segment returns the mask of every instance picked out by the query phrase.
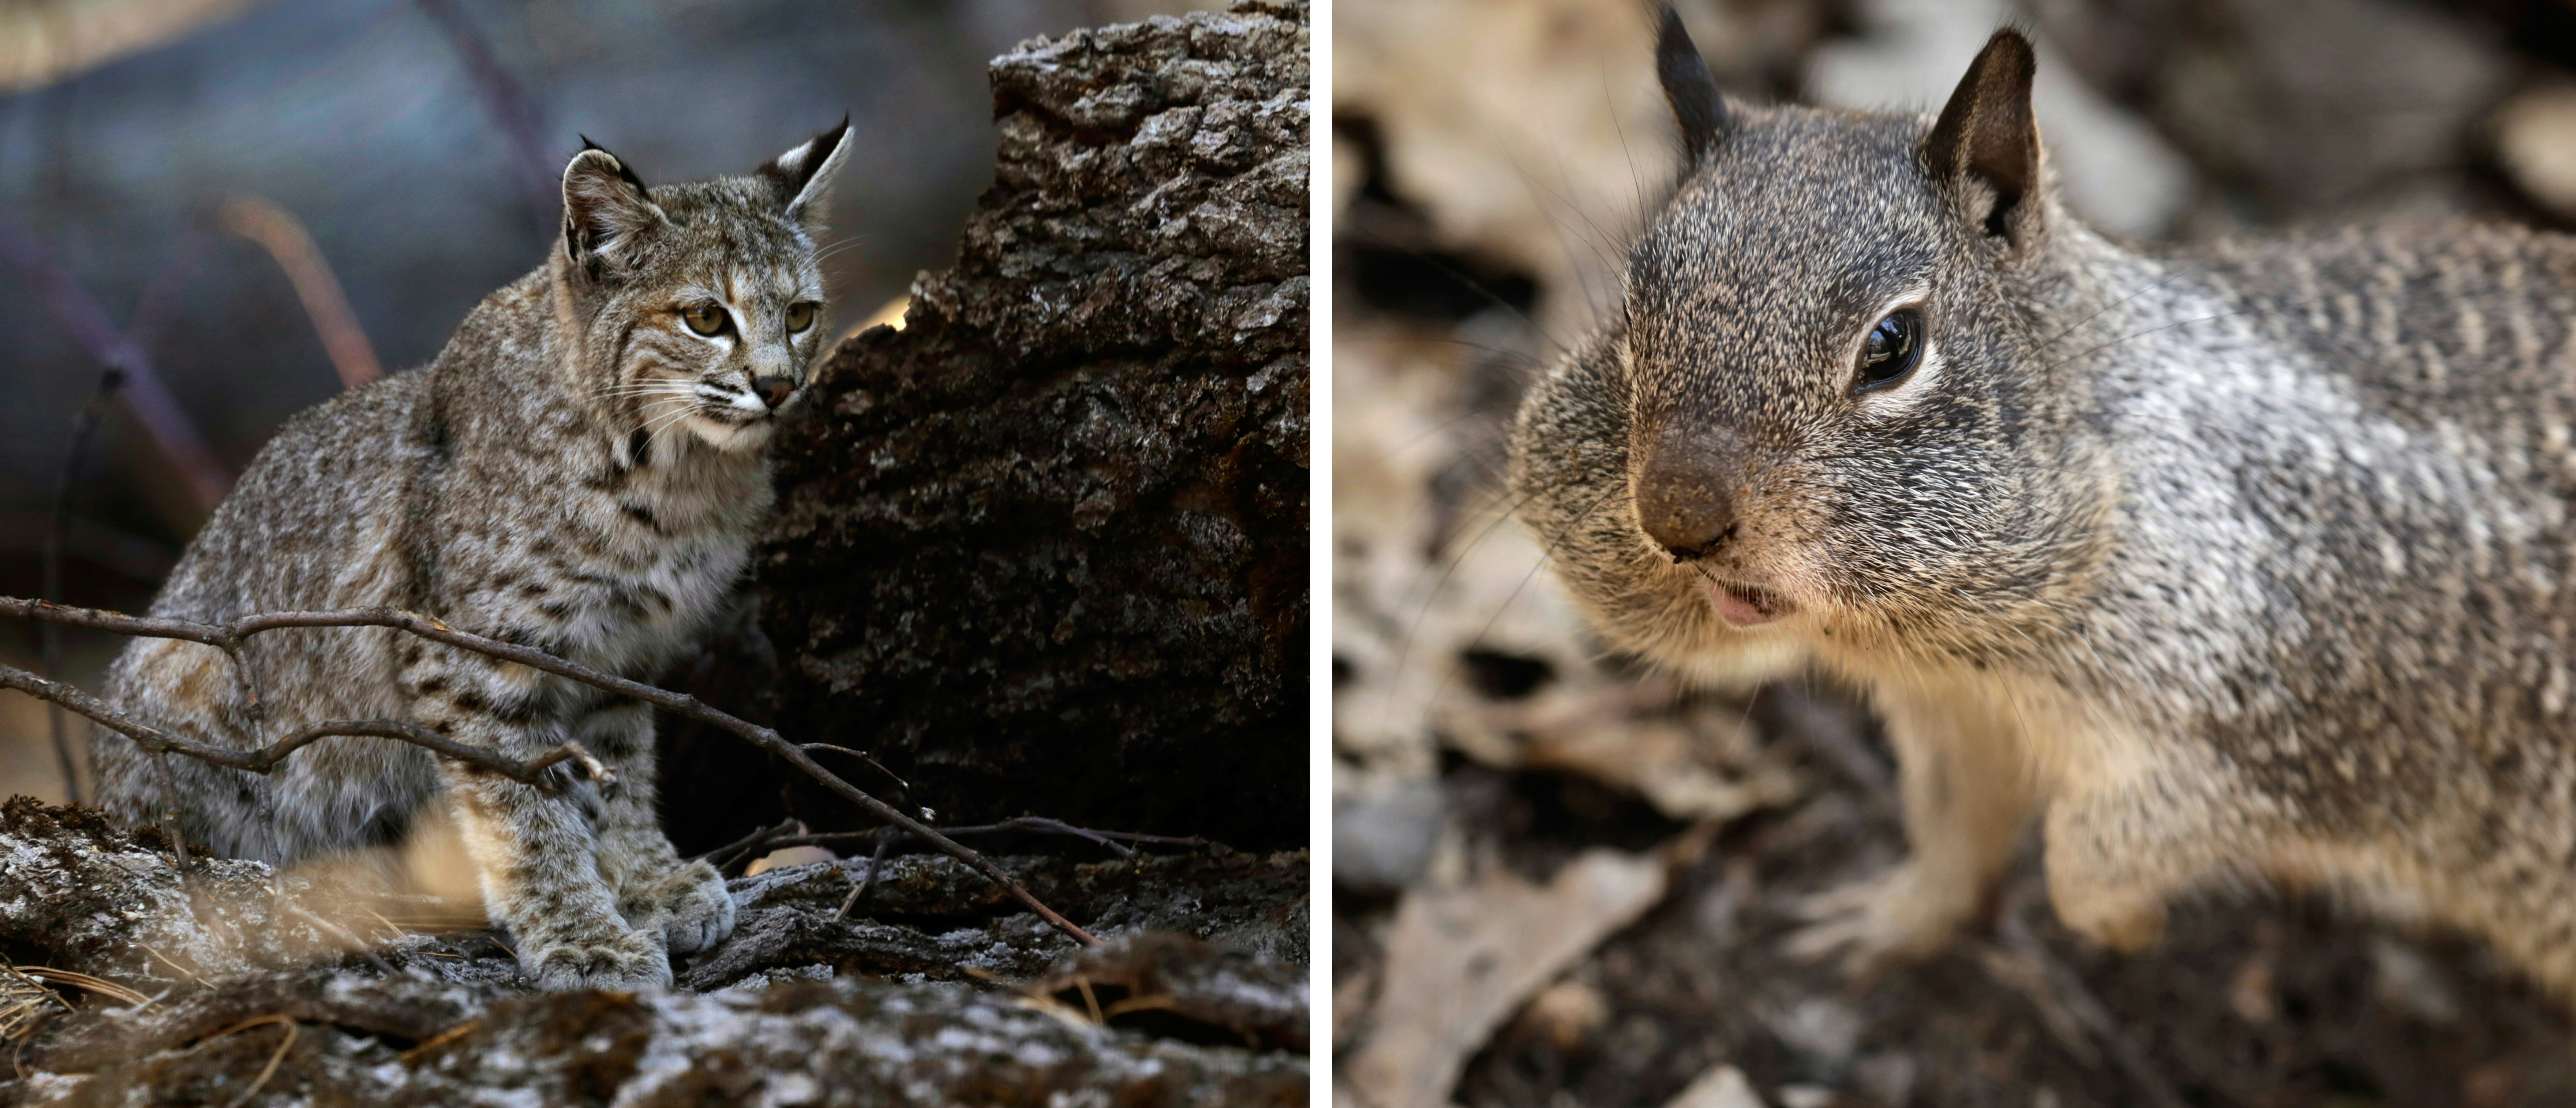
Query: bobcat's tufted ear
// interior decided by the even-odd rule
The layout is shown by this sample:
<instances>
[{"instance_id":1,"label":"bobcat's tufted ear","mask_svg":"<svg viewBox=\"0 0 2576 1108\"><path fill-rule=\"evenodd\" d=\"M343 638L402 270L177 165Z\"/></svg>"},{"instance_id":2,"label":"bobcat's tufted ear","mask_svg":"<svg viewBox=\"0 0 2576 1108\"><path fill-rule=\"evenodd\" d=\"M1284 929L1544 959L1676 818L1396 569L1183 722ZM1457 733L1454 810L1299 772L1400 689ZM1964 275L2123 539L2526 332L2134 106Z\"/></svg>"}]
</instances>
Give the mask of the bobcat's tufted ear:
<instances>
[{"instance_id":1,"label":"bobcat's tufted ear","mask_svg":"<svg viewBox=\"0 0 2576 1108\"><path fill-rule=\"evenodd\" d=\"M850 124L846 115L840 125L805 142L760 167L758 174L772 185L783 206L783 214L792 219L799 219L818 227L826 210L830 188L847 155Z\"/></svg>"},{"instance_id":2,"label":"bobcat's tufted ear","mask_svg":"<svg viewBox=\"0 0 2576 1108\"><path fill-rule=\"evenodd\" d=\"M614 253L620 246L668 221L664 212L651 200L643 183L623 161L584 137L584 148L571 159L563 173L564 249L568 259L581 268Z\"/></svg>"},{"instance_id":3,"label":"bobcat's tufted ear","mask_svg":"<svg viewBox=\"0 0 2576 1108\"><path fill-rule=\"evenodd\" d=\"M1972 213L1987 233L2019 240L2035 229L2041 204L2030 203L2040 186L2042 154L2032 103L2032 87L2036 64L2031 44L2017 31L2007 28L1997 31L1970 66L1924 142L1925 163L1935 182L1946 187L1981 185L1992 192L1992 206ZM1962 197L1975 198L1975 188L1961 190Z\"/></svg>"}]
</instances>

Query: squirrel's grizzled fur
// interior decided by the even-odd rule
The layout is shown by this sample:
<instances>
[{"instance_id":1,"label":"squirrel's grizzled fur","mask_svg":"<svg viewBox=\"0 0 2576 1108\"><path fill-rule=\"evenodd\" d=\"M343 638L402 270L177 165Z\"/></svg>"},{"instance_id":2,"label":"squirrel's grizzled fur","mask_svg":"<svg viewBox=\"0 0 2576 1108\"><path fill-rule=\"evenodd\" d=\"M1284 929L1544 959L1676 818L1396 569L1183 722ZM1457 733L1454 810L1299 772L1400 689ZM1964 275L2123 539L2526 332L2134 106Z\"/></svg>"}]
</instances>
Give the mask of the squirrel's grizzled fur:
<instances>
[{"instance_id":1,"label":"squirrel's grizzled fur","mask_svg":"<svg viewBox=\"0 0 2576 1108\"><path fill-rule=\"evenodd\" d=\"M2335 235L2150 257L2110 243L2067 215L2049 184L2030 107L2031 48L2011 30L1996 34L1938 118L1746 107L1723 99L1668 10L1658 60L1690 154L1680 185L1631 252L1621 311L1528 395L1514 430L1514 489L1573 592L1616 643L1679 669L1717 671L1747 648L1788 644L1871 695L1900 758L1912 860L1871 885L1821 897L1806 951L1850 950L1856 971L1930 953L1979 913L2025 826L2041 822L2049 893L2069 926L2125 949L2152 941L2175 894L2243 881L2334 888L2480 933L2560 995L2576 994L2576 341L2576 239L2499 226ZM1867 389L1858 366L1874 324L1908 311L1921 321L1921 357L1910 373Z\"/></svg>"},{"instance_id":2,"label":"squirrel's grizzled fur","mask_svg":"<svg viewBox=\"0 0 2576 1108\"><path fill-rule=\"evenodd\" d=\"M190 547L152 608L154 615L216 621L267 611L393 606L435 616L452 625L648 682L694 641L732 591L771 496L765 453L775 415L797 399L822 336L816 242L827 189L846 152L846 122L746 176L648 189L608 151L586 146L564 171L564 234L545 265L483 300L432 365L356 389L291 420L263 450ZM300 751L265 777L166 756L159 765L121 737L100 732L94 745L107 807L135 822L171 821L217 850L279 862L393 840L432 803L458 824L492 920L511 931L522 967L544 987L649 987L671 982L668 952L705 948L731 931L736 909L712 867L680 861L658 825L650 708L578 684L387 630L301 629L264 633L247 648L265 715L253 718L225 656L200 644L137 639L112 667L108 699L124 712L192 737L250 748L300 725L336 718L410 718L445 736L524 759L574 739L617 772L612 788L583 782L554 795L398 743L332 738Z\"/></svg>"}]
</instances>

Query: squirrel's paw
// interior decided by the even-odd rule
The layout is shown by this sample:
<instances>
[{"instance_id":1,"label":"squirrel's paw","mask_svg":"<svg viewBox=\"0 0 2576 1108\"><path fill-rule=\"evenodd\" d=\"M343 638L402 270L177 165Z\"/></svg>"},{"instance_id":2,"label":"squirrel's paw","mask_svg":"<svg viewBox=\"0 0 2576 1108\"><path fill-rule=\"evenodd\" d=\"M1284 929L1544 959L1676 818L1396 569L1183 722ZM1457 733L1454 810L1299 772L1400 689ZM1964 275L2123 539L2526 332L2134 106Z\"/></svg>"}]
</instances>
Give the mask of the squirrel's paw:
<instances>
[{"instance_id":1,"label":"squirrel's paw","mask_svg":"<svg viewBox=\"0 0 2576 1108\"><path fill-rule=\"evenodd\" d=\"M722 877L709 862L700 861L683 864L630 896L624 912L631 923L646 931L660 931L671 954L690 953L712 947L729 935L736 925L737 907Z\"/></svg>"},{"instance_id":2,"label":"squirrel's paw","mask_svg":"<svg viewBox=\"0 0 2576 1108\"><path fill-rule=\"evenodd\" d=\"M600 935L537 941L522 940L519 956L523 972L543 991L595 989L634 991L671 987L673 976L661 936L641 931L623 930Z\"/></svg>"},{"instance_id":3,"label":"squirrel's paw","mask_svg":"<svg viewBox=\"0 0 2576 1108\"><path fill-rule=\"evenodd\" d=\"M2059 889L2052 889L2052 898L2060 919L2068 928L2112 950L2132 954L2154 947L2162 936L2167 910L2161 898L2100 892L2070 895Z\"/></svg>"},{"instance_id":4,"label":"squirrel's paw","mask_svg":"<svg viewBox=\"0 0 2576 1108\"><path fill-rule=\"evenodd\" d=\"M1792 956L1815 962L1839 954L1845 974L1865 980L1903 965L1923 961L1945 948L1973 912L1976 892L1941 887L1910 862L1881 873L1807 897L1793 910L1808 924L1790 936L1785 947Z\"/></svg>"}]
</instances>

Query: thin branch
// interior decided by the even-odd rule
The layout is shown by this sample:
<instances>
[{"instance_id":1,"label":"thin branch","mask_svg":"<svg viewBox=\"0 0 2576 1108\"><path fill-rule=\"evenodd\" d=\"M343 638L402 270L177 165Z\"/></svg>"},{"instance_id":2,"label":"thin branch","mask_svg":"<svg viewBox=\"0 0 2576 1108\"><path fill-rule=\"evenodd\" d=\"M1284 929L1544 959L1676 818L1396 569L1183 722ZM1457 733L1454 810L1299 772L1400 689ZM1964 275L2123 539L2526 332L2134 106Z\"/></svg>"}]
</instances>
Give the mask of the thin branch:
<instances>
[{"instance_id":1,"label":"thin branch","mask_svg":"<svg viewBox=\"0 0 2576 1108\"><path fill-rule=\"evenodd\" d=\"M865 893L881 871L894 838L890 836L878 836L869 860L868 868L838 908L833 918L835 925L843 922Z\"/></svg>"},{"instance_id":2,"label":"thin branch","mask_svg":"<svg viewBox=\"0 0 2576 1108\"><path fill-rule=\"evenodd\" d=\"M12 597L0 597L0 616L23 618L121 634L196 642L221 649L237 657L240 643L217 626L189 621L130 616L114 612Z\"/></svg>"},{"instance_id":3,"label":"thin branch","mask_svg":"<svg viewBox=\"0 0 2576 1108\"><path fill-rule=\"evenodd\" d=\"M1058 834L1082 838L1102 846L1123 857L1134 853L1123 843L1138 843L1185 846L1206 846L1208 841L1198 836L1167 836L1086 829L1049 818L1032 816L1015 818L992 824L940 827L939 832L952 836L1020 831ZM774 849L810 845L827 845L877 839L893 828L878 828L862 831L767 835L757 839L756 845Z\"/></svg>"},{"instance_id":4,"label":"thin branch","mask_svg":"<svg viewBox=\"0 0 2576 1108\"><path fill-rule=\"evenodd\" d=\"M797 833L802 826L801 821L789 818L774 826L756 831L744 838L691 859L708 859L721 875L736 865L764 853L768 843L777 838Z\"/></svg>"},{"instance_id":5,"label":"thin branch","mask_svg":"<svg viewBox=\"0 0 2576 1108\"><path fill-rule=\"evenodd\" d=\"M304 226L289 213L257 197L241 196L225 201L218 211L217 220L225 230L262 246L284 270L345 387L353 389L378 379L384 372L333 271Z\"/></svg>"},{"instance_id":6,"label":"thin branch","mask_svg":"<svg viewBox=\"0 0 2576 1108\"><path fill-rule=\"evenodd\" d=\"M239 662L242 643L253 635L284 628L381 627L397 629L436 642L526 666L660 707L729 732L775 755L890 824L930 842L1001 886L1051 925L1087 946L1099 940L1037 899L1024 885L990 860L833 774L775 731L711 708L696 698L602 672L537 649L458 630L436 619L392 608L267 613L248 616L222 624L148 617L0 597L0 616L17 616L120 633L197 642L224 650ZM145 727L162 748L226 764L245 755L168 736ZM412 725L387 721L334 721L297 733L301 737L320 728L363 726L408 730L383 736L418 743L421 737L447 742ZM0 669L0 677L11 673L79 698L113 718L114 713L83 693L19 671ZM66 699L65 704L143 742L142 737ZM508 760L459 744L448 744L499 764Z\"/></svg>"},{"instance_id":7,"label":"thin branch","mask_svg":"<svg viewBox=\"0 0 2576 1108\"><path fill-rule=\"evenodd\" d=\"M339 925L291 901L280 900L280 904L286 912L305 922L327 937L345 944L350 951L365 958L389 977L395 972L392 966L374 953L370 944Z\"/></svg>"},{"instance_id":8,"label":"thin branch","mask_svg":"<svg viewBox=\"0 0 2576 1108\"><path fill-rule=\"evenodd\" d=\"M882 859L890 845L911 836L897 828L882 827L856 831L814 833L800 831L801 822L790 818L775 826L759 830L728 844L694 857L711 860L721 873L770 851L803 846L824 846L860 842L875 843L877 858ZM950 836L1021 831L1068 835L1089 840L1124 858L1134 855L1132 850L1121 843L1143 843L1197 847L1207 845L1207 840L1197 836L1180 837L1097 830L1078 827L1045 817L1025 816L990 824L940 827L938 832ZM809 749L820 744L806 744Z\"/></svg>"},{"instance_id":9,"label":"thin branch","mask_svg":"<svg viewBox=\"0 0 2576 1108\"><path fill-rule=\"evenodd\" d=\"M0 258L9 262L47 307L57 323L98 364L125 372L124 396L129 407L187 481L205 511L211 512L229 489L233 477L168 390L133 337L116 330L97 303L44 247L35 233L5 211L0 211Z\"/></svg>"},{"instance_id":10,"label":"thin branch","mask_svg":"<svg viewBox=\"0 0 2576 1108\"><path fill-rule=\"evenodd\" d=\"M265 775L297 749L330 736L366 736L398 740L550 792L560 789L544 772L560 762L577 762L601 785L614 785L614 774L576 743L567 743L524 763L446 738L412 723L389 720L331 720L303 728L268 746L247 752L214 746L176 736L122 714L78 688L0 664L0 688L14 689L65 707L127 737L151 753L176 753L226 767Z\"/></svg>"},{"instance_id":11,"label":"thin branch","mask_svg":"<svg viewBox=\"0 0 2576 1108\"><path fill-rule=\"evenodd\" d=\"M66 984L134 1006L148 1004L151 999L139 991L109 980L80 972L39 966L18 966L11 969L12 976L29 977L45 982Z\"/></svg>"},{"instance_id":12,"label":"thin branch","mask_svg":"<svg viewBox=\"0 0 2576 1108\"><path fill-rule=\"evenodd\" d=\"M800 748L809 751L825 751L834 752L857 758L893 782L901 793L907 797L910 793L909 783L873 758L869 753L831 744L821 743L803 743Z\"/></svg>"},{"instance_id":13,"label":"thin branch","mask_svg":"<svg viewBox=\"0 0 2576 1108\"><path fill-rule=\"evenodd\" d=\"M1132 856L1133 851L1110 840L1177 845L1205 846L1207 841L1197 836L1177 837L1083 829L1046 817L1018 817L995 824L942 828L949 835L1029 830L1072 835L1099 843L1123 857ZM836 924L844 920L865 894L883 867L892 845L906 834L900 828L884 827L865 831L771 837L760 840L760 846L780 847L871 839L874 843L867 870L838 908L833 918Z\"/></svg>"},{"instance_id":14,"label":"thin branch","mask_svg":"<svg viewBox=\"0 0 2576 1108\"><path fill-rule=\"evenodd\" d=\"M44 533L42 552L42 598L56 602L63 595L62 565L69 532L71 499L91 438L128 376L123 366L104 365L92 395L77 415L58 475ZM177 294L193 278L212 243L204 233L191 231L182 236L172 258L146 287L124 333L127 348L137 352L148 350L178 302ZM67 802L76 805L81 802L81 787L64 708L57 704L48 706L49 730L65 786ZM41 629L42 674L50 679L62 674L61 626L49 623Z\"/></svg>"},{"instance_id":15,"label":"thin branch","mask_svg":"<svg viewBox=\"0 0 2576 1108\"><path fill-rule=\"evenodd\" d=\"M509 140L527 203L542 222L552 225L560 203L558 180L538 134L534 113L524 92L454 0L417 0L419 6L448 38L481 96L486 112Z\"/></svg>"},{"instance_id":16,"label":"thin branch","mask_svg":"<svg viewBox=\"0 0 2576 1108\"><path fill-rule=\"evenodd\" d=\"M72 491L89 439L124 377L121 369L104 369L92 396L77 416L58 476L45 532L42 559L41 597L50 603L63 596L62 565ZM49 729L69 803L76 806L81 800L81 787L64 709L59 705L48 705ZM62 673L62 628L49 622L41 627L41 670L48 679Z\"/></svg>"}]
</instances>

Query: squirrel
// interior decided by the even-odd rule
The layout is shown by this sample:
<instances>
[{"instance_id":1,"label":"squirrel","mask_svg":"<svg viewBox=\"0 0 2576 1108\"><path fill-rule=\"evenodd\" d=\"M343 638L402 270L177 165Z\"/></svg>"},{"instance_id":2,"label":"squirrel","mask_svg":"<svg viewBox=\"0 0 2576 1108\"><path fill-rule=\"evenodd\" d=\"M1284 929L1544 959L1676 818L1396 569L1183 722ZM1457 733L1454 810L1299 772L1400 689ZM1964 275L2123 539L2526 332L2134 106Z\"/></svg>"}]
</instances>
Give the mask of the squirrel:
<instances>
[{"instance_id":1,"label":"squirrel","mask_svg":"<svg viewBox=\"0 0 2576 1108\"><path fill-rule=\"evenodd\" d=\"M2482 936L2564 1001L2576 988L2576 519L2576 238L2496 225L2348 232L2152 254L2113 242L2071 217L2058 198L2032 110L2033 47L2014 29L1996 31L1936 116L1753 107L1725 98L1669 5L1662 11L1656 65L1687 153L1680 180L1628 254L1623 304L1527 393L1512 430L1511 485L1586 615L1619 647L1688 674L1785 643L1868 694L1897 754L1911 859L1867 881L1817 896L1791 948L1865 976L1930 956L1984 915L2027 827L2040 824L2049 900L2070 929L2122 951L2152 945L2176 896L2239 882L2331 890Z\"/></svg>"}]
</instances>

